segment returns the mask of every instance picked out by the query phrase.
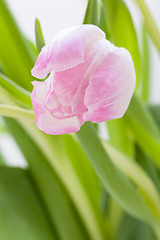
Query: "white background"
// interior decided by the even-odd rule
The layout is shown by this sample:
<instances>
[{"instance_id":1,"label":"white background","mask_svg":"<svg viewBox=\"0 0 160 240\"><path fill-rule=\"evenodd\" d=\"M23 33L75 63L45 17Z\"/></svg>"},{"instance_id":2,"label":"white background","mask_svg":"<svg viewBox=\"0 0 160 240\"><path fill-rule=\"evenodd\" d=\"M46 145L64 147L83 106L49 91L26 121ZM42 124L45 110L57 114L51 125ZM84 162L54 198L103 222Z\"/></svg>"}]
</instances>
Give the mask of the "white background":
<instances>
[{"instance_id":1,"label":"white background","mask_svg":"<svg viewBox=\"0 0 160 240\"><path fill-rule=\"evenodd\" d=\"M33 41L35 41L34 30L34 24L36 16L40 20L46 43L57 33L63 29L71 26L81 24L84 16L87 3L86 0L27 0L7 0L13 14L17 20L20 26L21 30ZM0 136L0 150L5 156L9 164L19 166L25 166L24 162L22 161L22 157L15 144L11 137L4 135ZM155 103L160 103L160 59L155 48L151 43L151 59L152 69L151 73L152 79L151 100ZM125 0L131 12L136 29L139 31L142 24L142 19L141 14L134 0ZM160 0L146 0L146 1L160 31Z\"/></svg>"}]
</instances>

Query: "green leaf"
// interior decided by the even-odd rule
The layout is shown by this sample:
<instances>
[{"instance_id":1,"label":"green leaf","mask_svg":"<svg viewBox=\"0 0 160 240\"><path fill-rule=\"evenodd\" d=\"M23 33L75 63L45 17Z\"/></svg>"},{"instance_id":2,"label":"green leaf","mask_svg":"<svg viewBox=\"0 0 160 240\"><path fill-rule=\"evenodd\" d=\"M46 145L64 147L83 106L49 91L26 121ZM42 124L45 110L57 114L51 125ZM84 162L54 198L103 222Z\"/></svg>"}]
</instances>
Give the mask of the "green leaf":
<instances>
[{"instance_id":1,"label":"green leaf","mask_svg":"<svg viewBox=\"0 0 160 240\"><path fill-rule=\"evenodd\" d=\"M99 224L99 219L97 218L97 214L91 203L90 205L90 200L87 193L83 188L79 178L75 173L70 162L68 157L66 156L66 152L64 152L64 145L62 141L62 136L55 136L47 135L42 132L32 124L26 121L18 120L22 127L27 133L35 144L37 146L41 149L41 151L52 170L55 171L58 177L62 183L66 190L70 196L76 209L80 216L88 232L92 239L103 239L104 231L103 226ZM13 100L4 92L3 96L5 99L6 103L11 104L17 108L17 106Z\"/></svg>"},{"instance_id":2,"label":"green leaf","mask_svg":"<svg viewBox=\"0 0 160 240\"><path fill-rule=\"evenodd\" d=\"M33 188L27 171L20 169L16 168L2 167L1 165L0 170L0 222L1 228L0 235L0 239L9 240L29 240L27 239L34 240L45 240L43 239L50 240L57 239L46 217L45 213L35 192Z\"/></svg>"},{"instance_id":3,"label":"green leaf","mask_svg":"<svg viewBox=\"0 0 160 240\"><path fill-rule=\"evenodd\" d=\"M5 164L5 162L3 157L1 153L0 154L0 166L6 165Z\"/></svg>"},{"instance_id":4,"label":"green leaf","mask_svg":"<svg viewBox=\"0 0 160 240\"><path fill-rule=\"evenodd\" d=\"M138 220L126 214L124 215L118 230L116 236L115 240L143 240L141 239L150 240L156 240L156 238L153 232L149 226Z\"/></svg>"},{"instance_id":5,"label":"green leaf","mask_svg":"<svg viewBox=\"0 0 160 240\"><path fill-rule=\"evenodd\" d=\"M151 212L147 206L143 198L134 187L128 180L115 166L112 162L109 156L104 149L96 133L94 128L91 123L85 123L81 128L80 132L77 132L77 136L92 165L103 184L105 188L111 195L121 206L125 210L132 215L149 222L153 220L154 222L154 218Z\"/></svg>"},{"instance_id":6,"label":"green leaf","mask_svg":"<svg viewBox=\"0 0 160 240\"><path fill-rule=\"evenodd\" d=\"M159 218L160 220L160 198L158 192L154 183L151 179L145 172L136 162L136 161L119 152L116 148L113 147L105 141L103 141L103 145L108 153L111 159L117 168L123 172L128 178L129 179L136 185L139 190L140 193L143 197L148 206L152 211L158 220ZM137 157L136 160L138 160ZM143 160L144 159L140 160L143 161Z\"/></svg>"},{"instance_id":7,"label":"green leaf","mask_svg":"<svg viewBox=\"0 0 160 240\"><path fill-rule=\"evenodd\" d=\"M158 169L155 164L152 160L152 159L148 157L149 156L145 154L140 148L141 147L136 146L136 160L139 164L139 165L143 167L143 168L150 177L154 183L156 187L160 194L160 177Z\"/></svg>"},{"instance_id":8,"label":"green leaf","mask_svg":"<svg viewBox=\"0 0 160 240\"><path fill-rule=\"evenodd\" d=\"M33 67L35 59L33 58L33 54L31 54L30 48L29 48L25 38L23 36L11 14L8 8L5 0L1 0L0 3L0 31L1 35L0 40L0 61L2 65L3 72L10 78L18 84L28 90L32 90L32 86L31 83L34 79L31 75L31 70Z\"/></svg>"},{"instance_id":9,"label":"green leaf","mask_svg":"<svg viewBox=\"0 0 160 240\"><path fill-rule=\"evenodd\" d=\"M158 125L160 129L160 105L152 105L154 106L149 106L149 110L154 118L154 119Z\"/></svg>"},{"instance_id":10,"label":"green leaf","mask_svg":"<svg viewBox=\"0 0 160 240\"><path fill-rule=\"evenodd\" d=\"M45 43L41 27L39 20L36 18L35 23L35 31L36 41L36 45L39 53L41 50L41 49L45 44Z\"/></svg>"},{"instance_id":11,"label":"green leaf","mask_svg":"<svg viewBox=\"0 0 160 240\"><path fill-rule=\"evenodd\" d=\"M94 204L95 207L100 205L99 204L99 203L101 188L99 184L99 180L95 172L83 150L76 138L73 137L73 135L63 135L62 139L63 139L65 149L65 153L66 155L69 159L71 163L83 186L89 196L90 199L92 203L90 204Z\"/></svg>"},{"instance_id":12,"label":"green leaf","mask_svg":"<svg viewBox=\"0 0 160 240\"><path fill-rule=\"evenodd\" d=\"M150 92L150 61L149 44L148 37L145 26L143 26L143 48L142 65L142 99L147 102L149 100Z\"/></svg>"},{"instance_id":13,"label":"green leaf","mask_svg":"<svg viewBox=\"0 0 160 240\"><path fill-rule=\"evenodd\" d=\"M145 130L147 135L148 134L152 136L156 140L160 142L160 131L153 117L147 108L145 104L141 101L140 101L138 97L134 94L132 98L128 109L125 116L129 117L130 118L134 121L141 127Z\"/></svg>"},{"instance_id":14,"label":"green leaf","mask_svg":"<svg viewBox=\"0 0 160 240\"><path fill-rule=\"evenodd\" d=\"M134 95L132 99L129 107L127 111L125 116L126 118L126 122L132 133L132 134L139 145L143 150L146 153L154 160L158 167L160 167L160 130L158 127L156 122L151 114L145 105Z\"/></svg>"},{"instance_id":15,"label":"green leaf","mask_svg":"<svg viewBox=\"0 0 160 240\"><path fill-rule=\"evenodd\" d=\"M143 151L147 154L155 161L156 165L160 168L160 143L155 140L144 128L131 118L127 118L128 127L130 127L130 129L135 139Z\"/></svg>"},{"instance_id":16,"label":"green leaf","mask_svg":"<svg viewBox=\"0 0 160 240\"><path fill-rule=\"evenodd\" d=\"M48 215L52 224L57 232L58 238L66 240L70 240L75 238L75 235L77 240L81 240L88 239L88 237L84 228L83 224L80 219L68 195L61 182L55 173L42 152L29 136L25 132L16 122L12 120L6 119L6 123L19 146L23 153L29 165L32 176L35 186L39 192L40 196L43 201L46 208L47 215Z\"/></svg>"},{"instance_id":17,"label":"green leaf","mask_svg":"<svg viewBox=\"0 0 160 240\"><path fill-rule=\"evenodd\" d=\"M13 81L4 75L5 74L0 73L0 86L4 88L11 96L11 97L15 99L18 103L23 104L29 107L32 107L31 99L30 94L30 92L21 87Z\"/></svg>"},{"instance_id":18,"label":"green leaf","mask_svg":"<svg viewBox=\"0 0 160 240\"><path fill-rule=\"evenodd\" d=\"M122 119L117 119L105 122L107 123L107 124L110 140L111 144L116 148L122 152L129 156L133 156L134 152L134 149L133 144L130 138L127 130L125 125L126 125L124 118L120 118Z\"/></svg>"},{"instance_id":19,"label":"green leaf","mask_svg":"<svg viewBox=\"0 0 160 240\"><path fill-rule=\"evenodd\" d=\"M33 62L35 62L37 58L39 52L38 51L38 50L31 40L29 39L25 36L23 36L25 43L26 46L29 54L32 58Z\"/></svg>"},{"instance_id":20,"label":"green leaf","mask_svg":"<svg viewBox=\"0 0 160 240\"><path fill-rule=\"evenodd\" d=\"M140 80L141 68L141 64L140 53L136 34L130 13L123 0L102 0L103 4L102 6L105 10L106 26L107 30L106 35L107 35L111 36L109 40L119 47L123 47L127 49L131 54L135 67L137 78L137 87L138 85Z\"/></svg>"},{"instance_id":21,"label":"green leaf","mask_svg":"<svg viewBox=\"0 0 160 240\"><path fill-rule=\"evenodd\" d=\"M104 216L99 206L101 194L101 190L102 188L100 184L99 185L99 180L93 168L79 143L76 138L72 135L63 135L63 140L65 148L65 154L69 160L74 172L78 177L88 198L90 203L89 203L92 208L96 218L98 227L99 228L101 229L101 232L104 232ZM92 225L93 227L93 222Z\"/></svg>"},{"instance_id":22,"label":"green leaf","mask_svg":"<svg viewBox=\"0 0 160 240\"><path fill-rule=\"evenodd\" d=\"M109 33L106 17L106 12L104 6L102 5L100 9L100 17L99 24L98 24L101 29L105 32L106 36L106 37L109 41L111 38L110 31Z\"/></svg>"},{"instance_id":23,"label":"green leaf","mask_svg":"<svg viewBox=\"0 0 160 240\"><path fill-rule=\"evenodd\" d=\"M88 3L86 13L84 19L83 24L91 24L98 25L98 7L97 0L88 0Z\"/></svg>"},{"instance_id":24,"label":"green leaf","mask_svg":"<svg viewBox=\"0 0 160 240\"><path fill-rule=\"evenodd\" d=\"M147 5L144 0L137 0L137 2L142 12L145 22L145 24L152 39L160 54L160 32L153 18Z\"/></svg>"},{"instance_id":25,"label":"green leaf","mask_svg":"<svg viewBox=\"0 0 160 240\"><path fill-rule=\"evenodd\" d=\"M35 116L34 111L18 107L16 107L11 105L1 104L0 102L0 115L7 117L15 118L18 119L22 119L29 122L29 121L33 123L35 120Z\"/></svg>"}]
</instances>

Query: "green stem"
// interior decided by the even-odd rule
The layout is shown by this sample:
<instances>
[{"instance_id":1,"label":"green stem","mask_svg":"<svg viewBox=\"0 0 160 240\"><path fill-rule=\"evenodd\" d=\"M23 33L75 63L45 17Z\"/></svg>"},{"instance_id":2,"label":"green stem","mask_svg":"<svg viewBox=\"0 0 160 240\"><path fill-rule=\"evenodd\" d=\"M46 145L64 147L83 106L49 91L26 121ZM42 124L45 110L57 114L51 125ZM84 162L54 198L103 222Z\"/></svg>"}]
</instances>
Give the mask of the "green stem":
<instances>
[{"instance_id":1,"label":"green stem","mask_svg":"<svg viewBox=\"0 0 160 240\"><path fill-rule=\"evenodd\" d=\"M145 20L146 26L151 37L159 52L160 54L160 33L152 16L147 5L144 0L137 0L137 2L143 14Z\"/></svg>"}]
</instances>

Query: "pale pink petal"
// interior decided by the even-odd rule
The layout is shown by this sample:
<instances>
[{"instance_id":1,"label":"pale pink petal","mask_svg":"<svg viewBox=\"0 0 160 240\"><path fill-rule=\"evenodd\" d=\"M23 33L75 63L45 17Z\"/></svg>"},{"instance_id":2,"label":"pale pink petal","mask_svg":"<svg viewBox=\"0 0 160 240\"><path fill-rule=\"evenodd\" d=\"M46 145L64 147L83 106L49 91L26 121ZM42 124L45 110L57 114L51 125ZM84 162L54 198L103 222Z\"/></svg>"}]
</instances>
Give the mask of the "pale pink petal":
<instances>
[{"instance_id":1,"label":"pale pink petal","mask_svg":"<svg viewBox=\"0 0 160 240\"><path fill-rule=\"evenodd\" d=\"M45 105L52 115L58 118L69 117L84 113L88 110L84 103L84 97L86 89L89 83L89 78L94 72L98 65L99 65L111 50L112 52L115 48L109 41L105 40L99 40L86 49L84 58L84 62L73 68L65 71L59 72L54 73L49 79L50 83L50 88L47 94L47 99L46 97Z\"/></svg>"},{"instance_id":2,"label":"pale pink petal","mask_svg":"<svg viewBox=\"0 0 160 240\"><path fill-rule=\"evenodd\" d=\"M36 125L39 129L48 134L56 135L72 133L79 131L84 122L81 117L77 117L62 119L58 119L53 117L47 110L43 109L44 111L41 115L40 114L36 120Z\"/></svg>"},{"instance_id":3,"label":"pale pink petal","mask_svg":"<svg viewBox=\"0 0 160 240\"><path fill-rule=\"evenodd\" d=\"M72 133L78 131L84 122L84 121L81 116L79 116L62 120L54 118L45 108L44 105L44 101L47 90L47 81L43 82L38 82L34 81L33 84L34 88L32 93L31 96L33 107L35 114L35 119L36 125L39 129L48 134L56 135L63 134Z\"/></svg>"},{"instance_id":4,"label":"pale pink petal","mask_svg":"<svg viewBox=\"0 0 160 240\"><path fill-rule=\"evenodd\" d=\"M97 123L113 119L122 117L126 110L128 106L132 96L135 86L135 72L133 62L131 57L129 53L126 49L122 48L116 48L112 53L111 51L98 67L90 79L88 88L87 88L85 93L84 102L89 111L84 114L84 121L91 121Z\"/></svg>"},{"instance_id":5,"label":"pale pink petal","mask_svg":"<svg viewBox=\"0 0 160 240\"><path fill-rule=\"evenodd\" d=\"M100 39L105 39L105 35L103 31L97 27L93 25L89 25L85 24L87 25L82 25L75 27L73 27L63 31L57 35L53 39L50 44L48 44L44 47L42 49L38 57L35 65L31 72L32 72L32 75L38 78L45 78L49 72L53 71L57 72L66 70L74 67L78 65L79 64L84 62L84 52L86 48L87 47L91 44Z\"/></svg>"}]
</instances>

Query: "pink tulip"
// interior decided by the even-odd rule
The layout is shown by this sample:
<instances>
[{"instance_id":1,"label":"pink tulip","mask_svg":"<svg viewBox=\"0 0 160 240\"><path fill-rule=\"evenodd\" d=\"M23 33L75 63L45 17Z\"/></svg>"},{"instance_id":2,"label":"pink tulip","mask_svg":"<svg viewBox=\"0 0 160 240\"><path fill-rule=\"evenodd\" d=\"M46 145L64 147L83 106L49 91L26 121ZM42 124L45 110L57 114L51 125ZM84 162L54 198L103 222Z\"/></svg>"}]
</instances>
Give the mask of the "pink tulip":
<instances>
[{"instance_id":1,"label":"pink tulip","mask_svg":"<svg viewBox=\"0 0 160 240\"><path fill-rule=\"evenodd\" d=\"M32 75L38 78L44 79L50 72L50 76L43 82L37 81L33 82L34 89L31 95L32 103L36 118L36 124L39 129L48 134L54 134L52 135L71 133L78 131L85 121L91 121L94 123L98 123L113 119L122 117L128 106L132 96L135 86L135 72L133 62L130 54L125 48L118 48L105 39L105 35L103 31L94 25L83 25L71 28L62 32L53 38L50 44L43 47L32 70Z\"/></svg>"}]
</instances>

